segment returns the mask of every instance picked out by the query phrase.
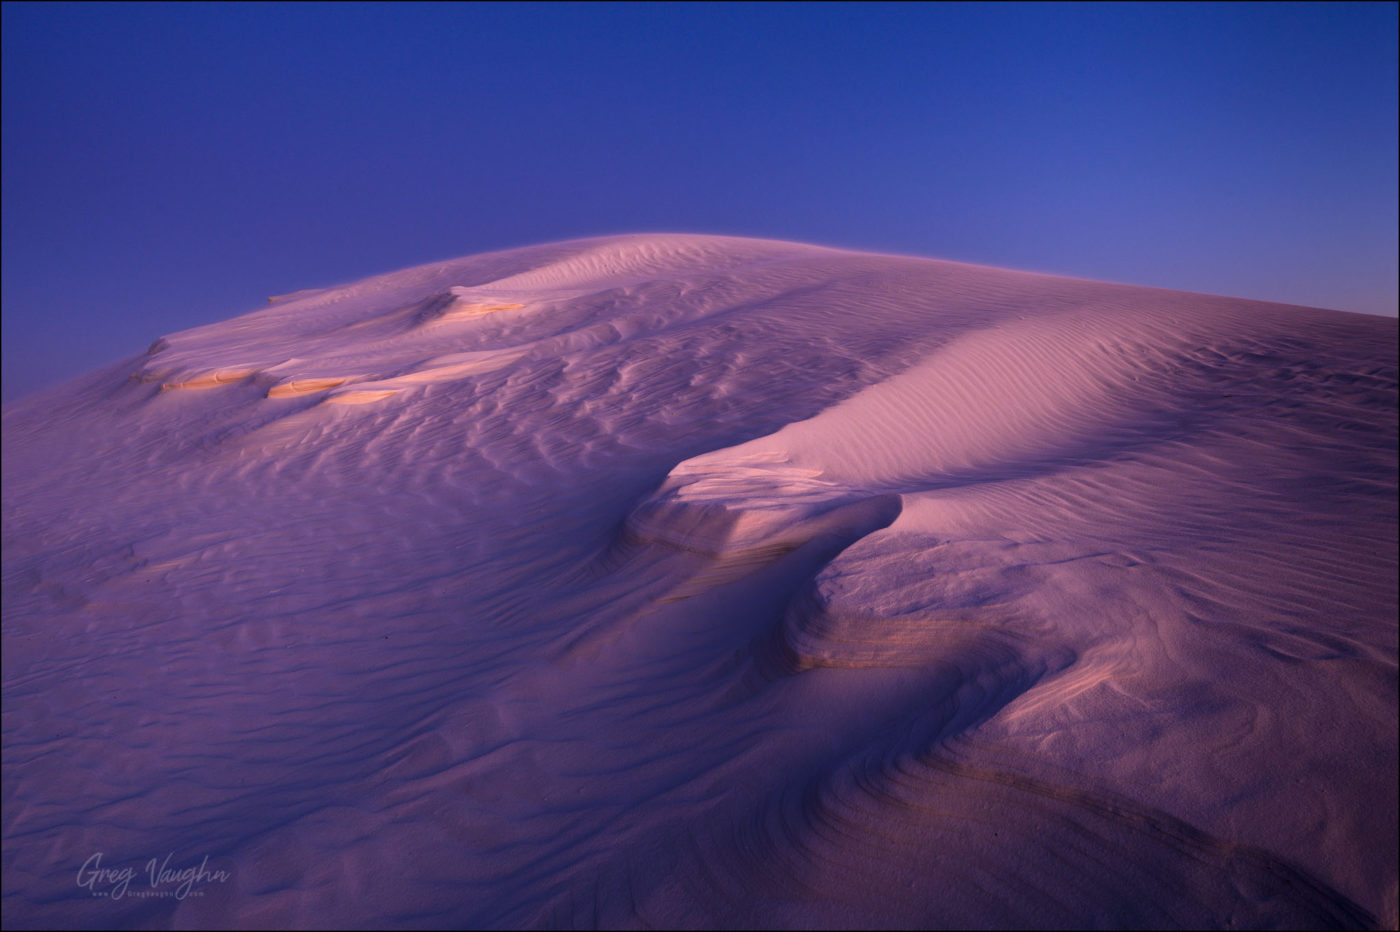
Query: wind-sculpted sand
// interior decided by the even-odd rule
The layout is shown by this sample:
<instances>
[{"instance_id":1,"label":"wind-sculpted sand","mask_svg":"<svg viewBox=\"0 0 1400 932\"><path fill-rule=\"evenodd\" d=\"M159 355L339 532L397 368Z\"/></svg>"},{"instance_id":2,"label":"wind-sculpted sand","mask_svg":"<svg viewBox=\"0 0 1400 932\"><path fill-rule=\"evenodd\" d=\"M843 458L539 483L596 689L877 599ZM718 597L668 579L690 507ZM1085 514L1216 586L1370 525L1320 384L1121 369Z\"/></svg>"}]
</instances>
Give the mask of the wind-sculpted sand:
<instances>
[{"instance_id":1,"label":"wind-sculpted sand","mask_svg":"<svg viewBox=\"0 0 1400 932\"><path fill-rule=\"evenodd\" d=\"M650 235L569 242L468 258L286 296L254 314L159 339L146 354L4 409L4 920L6 927L1121 927L1394 928L1397 921L1397 338L1391 319L757 240ZM183 897L146 867L166 862L196 869ZM135 868L127 887L82 869L99 852L101 866Z\"/></svg>"}]
</instances>

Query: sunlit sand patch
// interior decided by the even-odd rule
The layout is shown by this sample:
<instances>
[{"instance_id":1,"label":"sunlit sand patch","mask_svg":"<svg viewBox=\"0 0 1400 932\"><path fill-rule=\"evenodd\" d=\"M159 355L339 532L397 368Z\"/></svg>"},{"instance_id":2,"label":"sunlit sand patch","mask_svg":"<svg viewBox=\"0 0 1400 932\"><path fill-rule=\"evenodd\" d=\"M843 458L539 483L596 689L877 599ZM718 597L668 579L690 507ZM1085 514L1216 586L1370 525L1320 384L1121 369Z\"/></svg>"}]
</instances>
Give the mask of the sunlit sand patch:
<instances>
[{"instance_id":1,"label":"sunlit sand patch","mask_svg":"<svg viewBox=\"0 0 1400 932\"><path fill-rule=\"evenodd\" d=\"M453 319L461 317L475 317L498 311L519 309L524 308L525 304L513 303L458 303L453 306L449 314L444 315L444 319Z\"/></svg>"},{"instance_id":2,"label":"sunlit sand patch","mask_svg":"<svg viewBox=\"0 0 1400 932\"><path fill-rule=\"evenodd\" d=\"M426 383L448 381L472 375L495 371L505 367L526 354L526 350L513 351L459 354L432 359L425 367L395 377L393 381L409 383Z\"/></svg>"},{"instance_id":3,"label":"sunlit sand patch","mask_svg":"<svg viewBox=\"0 0 1400 932\"><path fill-rule=\"evenodd\" d=\"M482 300L468 288L457 286L445 292L435 295L421 302L414 316L419 326L471 319L502 311L516 310L526 307L522 303Z\"/></svg>"},{"instance_id":4,"label":"sunlit sand patch","mask_svg":"<svg viewBox=\"0 0 1400 932\"><path fill-rule=\"evenodd\" d=\"M273 386L268 390L267 397L272 398L288 397L324 391L337 387L349 381L351 377L334 377L330 378L297 379L286 382Z\"/></svg>"},{"instance_id":5,"label":"sunlit sand patch","mask_svg":"<svg viewBox=\"0 0 1400 932\"><path fill-rule=\"evenodd\" d=\"M376 402L397 394L400 390L394 389L381 389L379 390L351 390L328 395L324 400L324 404L349 405L361 405Z\"/></svg>"},{"instance_id":6,"label":"sunlit sand patch","mask_svg":"<svg viewBox=\"0 0 1400 932\"><path fill-rule=\"evenodd\" d=\"M202 390L239 382L255 374L257 369L237 367L235 368L222 368L190 377L163 382L160 391L175 390Z\"/></svg>"}]
</instances>

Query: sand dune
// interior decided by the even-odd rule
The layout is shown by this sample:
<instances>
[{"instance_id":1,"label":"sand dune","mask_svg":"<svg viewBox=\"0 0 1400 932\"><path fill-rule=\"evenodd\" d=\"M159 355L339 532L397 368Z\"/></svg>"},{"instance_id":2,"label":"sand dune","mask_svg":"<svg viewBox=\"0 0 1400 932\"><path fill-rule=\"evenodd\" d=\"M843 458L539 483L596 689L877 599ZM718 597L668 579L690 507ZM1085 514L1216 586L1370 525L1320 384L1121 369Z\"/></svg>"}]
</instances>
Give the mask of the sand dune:
<instances>
[{"instance_id":1,"label":"sand dune","mask_svg":"<svg viewBox=\"0 0 1400 932\"><path fill-rule=\"evenodd\" d=\"M1394 320L771 241L651 234L578 241L476 256L280 297L259 312L161 338L144 354L4 408L4 923L8 927L1122 927L1395 928L1397 921L1397 340ZM185 888L147 873L168 858L171 869L208 867ZM82 870L96 854L129 885Z\"/></svg>"}]
</instances>

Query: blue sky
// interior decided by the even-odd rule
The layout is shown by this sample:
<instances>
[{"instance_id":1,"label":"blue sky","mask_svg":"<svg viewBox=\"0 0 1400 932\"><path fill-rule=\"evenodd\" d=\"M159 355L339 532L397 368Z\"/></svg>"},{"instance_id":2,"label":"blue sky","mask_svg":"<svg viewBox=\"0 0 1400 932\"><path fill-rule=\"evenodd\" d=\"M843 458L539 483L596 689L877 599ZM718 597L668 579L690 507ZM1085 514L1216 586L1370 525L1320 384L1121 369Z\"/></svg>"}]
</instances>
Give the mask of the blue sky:
<instances>
[{"instance_id":1,"label":"blue sky","mask_svg":"<svg viewBox=\"0 0 1400 932\"><path fill-rule=\"evenodd\" d=\"M3 7L3 381L6 400L140 351L156 336L256 309L271 294L345 281L441 258L579 236L638 231L707 232L780 238L1373 313L1397 314L1397 4L536 4L78 4L6 2Z\"/></svg>"}]
</instances>

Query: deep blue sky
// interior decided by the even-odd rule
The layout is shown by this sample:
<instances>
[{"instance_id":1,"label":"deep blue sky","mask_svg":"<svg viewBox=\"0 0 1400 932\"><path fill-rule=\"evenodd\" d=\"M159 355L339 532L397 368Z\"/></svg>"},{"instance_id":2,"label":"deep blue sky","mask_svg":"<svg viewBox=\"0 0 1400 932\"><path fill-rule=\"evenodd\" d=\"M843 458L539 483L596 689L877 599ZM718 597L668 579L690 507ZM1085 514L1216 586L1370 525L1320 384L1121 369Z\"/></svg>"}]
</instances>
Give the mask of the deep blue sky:
<instances>
[{"instance_id":1,"label":"deep blue sky","mask_svg":"<svg viewBox=\"0 0 1400 932\"><path fill-rule=\"evenodd\" d=\"M1397 304L1397 4L958 5L448 4L7 4L3 5L3 388L6 400L141 350L156 336L256 309L268 295L345 281L432 260L551 240L629 231L694 231L770 237L1393 315Z\"/></svg>"}]
</instances>

